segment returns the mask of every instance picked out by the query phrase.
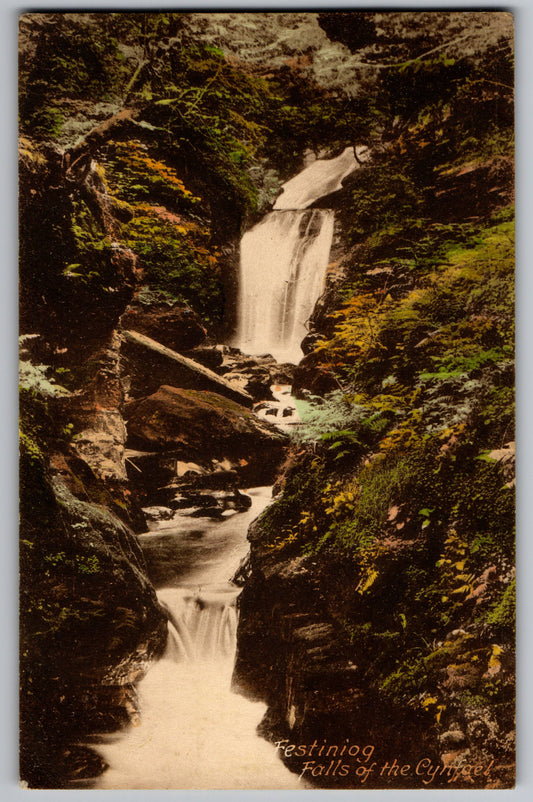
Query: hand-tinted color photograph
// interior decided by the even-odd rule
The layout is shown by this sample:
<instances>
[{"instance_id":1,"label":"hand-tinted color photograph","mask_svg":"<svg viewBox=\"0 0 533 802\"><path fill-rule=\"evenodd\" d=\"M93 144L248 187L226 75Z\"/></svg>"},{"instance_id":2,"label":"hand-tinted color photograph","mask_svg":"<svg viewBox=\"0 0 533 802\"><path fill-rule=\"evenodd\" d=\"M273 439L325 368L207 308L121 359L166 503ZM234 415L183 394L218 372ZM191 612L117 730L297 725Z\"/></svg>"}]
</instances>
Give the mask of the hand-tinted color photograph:
<instances>
[{"instance_id":1,"label":"hand-tinted color photograph","mask_svg":"<svg viewBox=\"0 0 533 802\"><path fill-rule=\"evenodd\" d=\"M20 779L23 787L38 789L505 789L515 782L514 92L513 15L503 10L32 12L19 18L20 459Z\"/></svg>"}]
</instances>

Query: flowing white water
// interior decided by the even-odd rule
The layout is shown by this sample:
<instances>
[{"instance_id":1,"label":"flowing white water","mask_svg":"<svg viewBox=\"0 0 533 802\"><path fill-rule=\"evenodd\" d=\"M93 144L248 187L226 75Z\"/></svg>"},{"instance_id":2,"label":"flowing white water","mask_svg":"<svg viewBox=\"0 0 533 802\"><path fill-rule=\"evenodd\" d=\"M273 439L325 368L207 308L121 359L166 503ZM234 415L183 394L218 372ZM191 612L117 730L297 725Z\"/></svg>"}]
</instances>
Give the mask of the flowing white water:
<instances>
[{"instance_id":1,"label":"flowing white water","mask_svg":"<svg viewBox=\"0 0 533 802\"><path fill-rule=\"evenodd\" d=\"M279 362L298 363L303 354L299 345L307 332L306 325L322 289L333 236L334 211L325 209L307 209L317 200L341 188L343 179L357 167L353 149L348 146L340 156L327 160L317 160L285 184L272 212L243 236L241 246L236 331L232 344L246 353L257 355L270 352ZM366 148L360 148L357 155L360 162L365 156Z\"/></svg>"},{"instance_id":2,"label":"flowing white water","mask_svg":"<svg viewBox=\"0 0 533 802\"><path fill-rule=\"evenodd\" d=\"M238 302L238 323L234 344L247 354L271 353L279 362L299 362L302 356L300 343L307 331L306 323L322 290L333 235L334 213L330 210L313 209L305 211L274 211L243 236L241 243L241 261Z\"/></svg>"},{"instance_id":3,"label":"flowing white water","mask_svg":"<svg viewBox=\"0 0 533 802\"><path fill-rule=\"evenodd\" d=\"M170 566L157 595L169 618L167 646L163 657L154 664L139 685L140 722L95 747L110 767L91 787L99 789L301 789L306 787L280 761L273 746L256 735L256 729L266 710L266 706L230 692L234 659L237 618L236 603L240 588L227 581L247 552L246 532L249 522L268 504L270 488L257 488L250 492L253 503L248 511L221 522L188 522L188 533L183 519L172 531L165 521L160 530L145 535L153 558L156 551L161 551L161 560L175 562L175 571ZM180 564L186 566L181 574L175 573Z\"/></svg>"},{"instance_id":4,"label":"flowing white water","mask_svg":"<svg viewBox=\"0 0 533 802\"><path fill-rule=\"evenodd\" d=\"M273 206L274 210L297 209L304 209L320 198L332 193L342 188L342 180L357 168L357 161L352 147L346 147L342 154L335 158L327 160L320 159L313 162L297 175L283 185L283 191ZM358 160L362 161L367 150L365 147L357 149Z\"/></svg>"}]
</instances>

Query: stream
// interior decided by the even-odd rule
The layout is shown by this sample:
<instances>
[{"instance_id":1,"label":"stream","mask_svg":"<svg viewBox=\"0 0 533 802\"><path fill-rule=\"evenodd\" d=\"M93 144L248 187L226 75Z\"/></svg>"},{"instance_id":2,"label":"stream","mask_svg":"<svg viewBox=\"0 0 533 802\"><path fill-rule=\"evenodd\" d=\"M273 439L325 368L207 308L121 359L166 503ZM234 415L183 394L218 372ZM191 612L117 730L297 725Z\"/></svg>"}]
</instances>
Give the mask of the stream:
<instances>
[{"instance_id":1,"label":"stream","mask_svg":"<svg viewBox=\"0 0 533 802\"><path fill-rule=\"evenodd\" d=\"M91 784L94 789L301 789L306 786L279 761L275 747L258 736L256 730L266 710L266 704L251 701L231 691L231 679L235 654L237 618L236 602L240 589L230 581L248 550L246 535L249 524L267 505L271 496L271 487L249 489L252 503L249 509L220 521L192 519L178 514L173 520L156 522L153 529L140 537L160 603L166 608L169 619L167 646L162 658L155 662L138 685L140 716L139 723L92 745L110 767Z\"/></svg>"},{"instance_id":2,"label":"stream","mask_svg":"<svg viewBox=\"0 0 533 802\"><path fill-rule=\"evenodd\" d=\"M257 731L267 706L232 692L231 683L236 647L238 586L230 582L248 551L246 535L250 524L268 504L272 489L264 487L249 489L250 505L245 511L227 507L217 519L193 517L185 509L151 522L149 532L139 536L151 579L169 620L166 650L137 685L140 717L124 731L97 739L91 746L109 766L91 785L96 789L269 789L301 789L307 786L283 765L274 746L258 736ZM337 158L316 161L285 184L271 212L242 238L239 284L238 323L233 344L248 354L270 353L279 361L298 363L303 355L299 345L306 332L306 324L323 287L334 230L334 210L308 208L319 198L341 189L343 178L358 166L353 149L348 147ZM287 430L300 421L289 387L276 386L272 401L257 406L258 415Z\"/></svg>"}]
</instances>

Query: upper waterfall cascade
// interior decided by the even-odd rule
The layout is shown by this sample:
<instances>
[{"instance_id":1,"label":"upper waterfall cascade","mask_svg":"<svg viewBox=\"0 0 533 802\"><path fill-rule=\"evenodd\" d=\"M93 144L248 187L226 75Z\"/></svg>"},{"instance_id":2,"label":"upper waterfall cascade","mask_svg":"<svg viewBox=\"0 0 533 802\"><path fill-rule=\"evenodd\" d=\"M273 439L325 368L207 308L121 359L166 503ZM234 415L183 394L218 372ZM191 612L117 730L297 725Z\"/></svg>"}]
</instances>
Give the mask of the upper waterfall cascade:
<instances>
[{"instance_id":1,"label":"upper waterfall cascade","mask_svg":"<svg viewBox=\"0 0 533 802\"><path fill-rule=\"evenodd\" d=\"M273 206L273 210L304 209L319 199L341 189L343 180L358 167L358 162L363 162L368 149L364 147L356 148L357 156L356 160L353 147L348 147L338 156L329 160L317 159L298 174L283 185L283 190Z\"/></svg>"},{"instance_id":2,"label":"upper waterfall cascade","mask_svg":"<svg viewBox=\"0 0 533 802\"><path fill-rule=\"evenodd\" d=\"M315 210L273 212L244 236L241 243L241 263L238 307L239 311L238 328L235 344L245 352L253 354L270 353L280 362L298 362L301 357L300 343L306 333L306 322L322 289L324 273L327 266L333 233L334 214L331 210Z\"/></svg>"},{"instance_id":3,"label":"upper waterfall cascade","mask_svg":"<svg viewBox=\"0 0 533 802\"><path fill-rule=\"evenodd\" d=\"M233 344L246 353L257 354L270 353L280 362L298 363L302 356L300 344L307 331L306 324L322 291L333 237L334 211L326 209L308 209L315 201L341 188L343 179L356 169L358 161L363 161L366 149L362 147L355 159L353 147L348 147L335 159L317 160L284 185L271 213L244 235L241 241L237 325Z\"/></svg>"}]
</instances>

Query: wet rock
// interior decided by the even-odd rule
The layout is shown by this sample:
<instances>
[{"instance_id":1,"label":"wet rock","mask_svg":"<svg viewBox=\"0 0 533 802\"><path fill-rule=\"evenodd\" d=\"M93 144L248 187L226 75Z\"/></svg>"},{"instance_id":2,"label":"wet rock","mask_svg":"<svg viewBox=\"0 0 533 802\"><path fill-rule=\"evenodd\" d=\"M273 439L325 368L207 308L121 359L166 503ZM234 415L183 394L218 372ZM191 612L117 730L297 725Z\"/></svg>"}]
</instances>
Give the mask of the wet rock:
<instances>
[{"instance_id":1,"label":"wet rock","mask_svg":"<svg viewBox=\"0 0 533 802\"><path fill-rule=\"evenodd\" d=\"M125 481L127 477L124 459L124 448L126 437L126 431L121 411L124 395L119 372L119 359L120 339L114 332L107 344L92 360L94 375L83 391L56 399L56 407L58 415L72 426L72 450L87 463L97 476L106 480Z\"/></svg>"},{"instance_id":2,"label":"wet rock","mask_svg":"<svg viewBox=\"0 0 533 802\"><path fill-rule=\"evenodd\" d=\"M238 470L229 468L227 469L215 469L211 472L207 472L202 475L190 476L186 476L188 487L193 487L197 489L202 488L209 488L214 490L221 489L231 489L237 485L239 478Z\"/></svg>"},{"instance_id":3,"label":"wet rock","mask_svg":"<svg viewBox=\"0 0 533 802\"><path fill-rule=\"evenodd\" d=\"M329 368L325 366L323 352L315 351L310 351L301 361L295 369L292 390L296 398L301 398L305 397L306 391L316 395L323 395L337 388L338 384L336 378Z\"/></svg>"},{"instance_id":4,"label":"wet rock","mask_svg":"<svg viewBox=\"0 0 533 802\"><path fill-rule=\"evenodd\" d=\"M196 463L190 462L185 462L178 460L176 464L176 473L178 477L187 477L197 475L202 475L206 473L205 469L201 466Z\"/></svg>"},{"instance_id":5,"label":"wet rock","mask_svg":"<svg viewBox=\"0 0 533 802\"><path fill-rule=\"evenodd\" d=\"M252 356L245 354L238 349L223 346L221 350L223 355L223 363L219 371L228 380L241 388L252 396L255 401L273 400L272 385L291 385L295 369L294 365L288 363L278 364L271 354Z\"/></svg>"},{"instance_id":6,"label":"wet rock","mask_svg":"<svg viewBox=\"0 0 533 802\"><path fill-rule=\"evenodd\" d=\"M210 459L230 461L228 467L235 467L240 477L247 484L254 482L265 484L272 478L282 458L286 438L278 430L254 416L249 410L215 393L179 389L163 385L157 392L143 399L130 402L126 407L129 445L134 448L149 451L169 452L183 460L192 460L203 464Z\"/></svg>"},{"instance_id":7,"label":"wet rock","mask_svg":"<svg viewBox=\"0 0 533 802\"><path fill-rule=\"evenodd\" d=\"M214 519L222 519L222 510L218 507L206 507L204 508L200 508L190 513L190 517L194 518L203 517L208 517Z\"/></svg>"},{"instance_id":8,"label":"wet rock","mask_svg":"<svg viewBox=\"0 0 533 802\"><path fill-rule=\"evenodd\" d=\"M145 562L137 540L130 529L107 507L75 498L57 473L50 481L36 474L37 483L32 483L32 473L25 468L23 484L22 526L25 542L21 562L26 579L21 598L21 637L22 641L20 722L23 744L21 755L21 776L33 788L63 787L64 776L57 774L56 760L64 745L88 733L115 729L130 721L133 710L130 697L133 686L162 647L166 637L166 622L152 586L145 574ZM95 765L82 759L76 770L80 778ZM35 464L31 470L38 474Z\"/></svg>"},{"instance_id":9,"label":"wet rock","mask_svg":"<svg viewBox=\"0 0 533 802\"><path fill-rule=\"evenodd\" d=\"M208 507L216 504L216 499L210 494L201 495L197 493L189 493L191 494L184 493L176 496L173 502L173 507L178 510L190 508L195 506L200 507Z\"/></svg>"},{"instance_id":10,"label":"wet rock","mask_svg":"<svg viewBox=\"0 0 533 802\"><path fill-rule=\"evenodd\" d=\"M457 729L453 730L449 730L443 733L439 736L439 740L442 747L448 749L455 749L464 746L466 742L466 735L462 730Z\"/></svg>"},{"instance_id":11,"label":"wet rock","mask_svg":"<svg viewBox=\"0 0 533 802\"><path fill-rule=\"evenodd\" d=\"M241 587L250 579L251 575L251 563L250 565L249 554L246 557L242 559L235 573L231 578L231 582L237 586Z\"/></svg>"},{"instance_id":12,"label":"wet rock","mask_svg":"<svg viewBox=\"0 0 533 802\"><path fill-rule=\"evenodd\" d=\"M156 506L151 507L146 507L142 509L147 519L152 521L169 520L175 515L175 511L170 508L166 507Z\"/></svg>"},{"instance_id":13,"label":"wet rock","mask_svg":"<svg viewBox=\"0 0 533 802\"><path fill-rule=\"evenodd\" d=\"M126 464L130 488L141 504L148 506L152 504L161 504L165 505L165 501L156 496L158 489L165 486L173 480L176 476L177 457L171 453L162 453L154 451L144 451L132 449L127 449L125 453L126 457Z\"/></svg>"}]
</instances>

